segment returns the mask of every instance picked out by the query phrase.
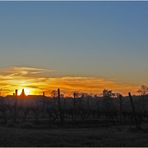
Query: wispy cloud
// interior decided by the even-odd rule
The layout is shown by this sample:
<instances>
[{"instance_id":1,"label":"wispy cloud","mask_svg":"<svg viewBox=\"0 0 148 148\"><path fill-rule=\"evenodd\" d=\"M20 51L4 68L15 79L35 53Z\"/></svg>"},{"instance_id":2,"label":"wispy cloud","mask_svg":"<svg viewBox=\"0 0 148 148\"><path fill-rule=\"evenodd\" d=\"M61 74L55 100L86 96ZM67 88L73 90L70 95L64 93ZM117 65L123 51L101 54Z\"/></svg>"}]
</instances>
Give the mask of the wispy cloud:
<instances>
[{"instance_id":1,"label":"wispy cloud","mask_svg":"<svg viewBox=\"0 0 148 148\"><path fill-rule=\"evenodd\" d=\"M66 94L70 94L74 91L80 91L89 93L93 93L97 94L101 93L103 89L111 89L116 92L119 92L125 94L129 92L127 91L131 91L136 92L138 87L135 85L120 83L114 80L111 80L98 77L88 77L64 76L58 76L54 77L54 73L56 76L56 72L55 70L43 69L31 67L10 67L6 68L1 68L0 71L0 87L2 90L2 94L4 95L13 93L15 89L30 88L32 93L36 93L38 94L42 92L42 91L46 91L48 95L50 91L54 89L61 88Z\"/></svg>"},{"instance_id":2,"label":"wispy cloud","mask_svg":"<svg viewBox=\"0 0 148 148\"><path fill-rule=\"evenodd\" d=\"M1 75L9 76L10 78L16 76L20 76L18 77L23 76L25 77L30 76L28 77L34 76L32 77L39 76L44 76L48 74L48 76L50 72L51 73L55 72L55 70L44 69L31 67L9 67L7 68L1 68L0 71Z\"/></svg>"}]
</instances>

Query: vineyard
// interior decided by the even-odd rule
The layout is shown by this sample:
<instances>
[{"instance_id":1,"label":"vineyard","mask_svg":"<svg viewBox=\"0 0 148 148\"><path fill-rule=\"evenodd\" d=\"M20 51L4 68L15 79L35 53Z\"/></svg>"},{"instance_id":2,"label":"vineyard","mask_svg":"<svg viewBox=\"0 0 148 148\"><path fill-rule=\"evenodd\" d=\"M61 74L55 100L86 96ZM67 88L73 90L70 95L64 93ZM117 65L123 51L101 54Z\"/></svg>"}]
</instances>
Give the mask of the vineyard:
<instances>
[{"instance_id":1,"label":"vineyard","mask_svg":"<svg viewBox=\"0 0 148 148\"><path fill-rule=\"evenodd\" d=\"M73 98L64 98L60 93L60 88L57 91L57 96L52 97L40 96L9 96L0 98L0 124L8 126L17 125L17 127L45 128L52 128L63 127L70 128L82 127L80 128L87 127L95 127L119 125L134 125L137 129L141 129L142 123L148 123L148 108L147 110L148 102L148 95L138 96L131 96L130 92L128 97L124 97L120 95L120 94L116 96L112 96L107 93L102 97L96 97L81 95L78 96L74 94Z\"/></svg>"}]
</instances>

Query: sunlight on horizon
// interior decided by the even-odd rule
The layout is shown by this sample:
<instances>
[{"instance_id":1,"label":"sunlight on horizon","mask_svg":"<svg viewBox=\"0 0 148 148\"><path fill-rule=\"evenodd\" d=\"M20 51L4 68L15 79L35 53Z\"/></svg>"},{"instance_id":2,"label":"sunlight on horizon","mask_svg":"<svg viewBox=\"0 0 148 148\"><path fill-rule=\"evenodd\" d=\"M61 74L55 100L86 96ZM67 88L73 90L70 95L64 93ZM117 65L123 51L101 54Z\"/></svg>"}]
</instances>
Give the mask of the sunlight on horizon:
<instances>
[{"instance_id":1,"label":"sunlight on horizon","mask_svg":"<svg viewBox=\"0 0 148 148\"><path fill-rule=\"evenodd\" d=\"M24 92L26 96L31 95L31 89L27 88L23 88L23 89L18 89L18 95L20 96L22 94L22 90L24 89Z\"/></svg>"},{"instance_id":2,"label":"sunlight on horizon","mask_svg":"<svg viewBox=\"0 0 148 148\"><path fill-rule=\"evenodd\" d=\"M91 94L101 94L104 89L110 89L114 92L116 93L120 93L124 95L127 95L129 91L130 91L135 94L136 94L138 89L141 84L138 85L130 83L124 83L116 80L108 79L102 77L84 76L55 76L52 74L46 72L51 70L28 67L9 67L11 68L0 69L1 74L0 75L0 81L1 95L5 96L6 95L12 95L17 88L18 90L18 95L20 95L23 89L25 90L25 94L28 95L42 95L44 91L46 95L49 96L51 95L50 92L59 88L61 89L65 96L71 96L75 91L80 92Z\"/></svg>"},{"instance_id":3,"label":"sunlight on horizon","mask_svg":"<svg viewBox=\"0 0 148 148\"><path fill-rule=\"evenodd\" d=\"M148 57L147 59L148 51L147 33L148 20L146 16L148 15L148 6L146 2L127 2L123 3L115 2L46 2L9 2L1 2L0 8L1 20L0 26L1 30L0 59L0 95L12 95L15 91L15 89L21 89L26 88L30 90L25 93L30 94L42 95L44 91L46 95L50 95L50 91L60 88L65 95L70 95L75 91L93 94L101 94L104 89L110 89L114 92L121 93L127 96L129 91L133 94L136 94L136 92L141 85L148 85L148 79L147 77L148 73Z\"/></svg>"}]
</instances>

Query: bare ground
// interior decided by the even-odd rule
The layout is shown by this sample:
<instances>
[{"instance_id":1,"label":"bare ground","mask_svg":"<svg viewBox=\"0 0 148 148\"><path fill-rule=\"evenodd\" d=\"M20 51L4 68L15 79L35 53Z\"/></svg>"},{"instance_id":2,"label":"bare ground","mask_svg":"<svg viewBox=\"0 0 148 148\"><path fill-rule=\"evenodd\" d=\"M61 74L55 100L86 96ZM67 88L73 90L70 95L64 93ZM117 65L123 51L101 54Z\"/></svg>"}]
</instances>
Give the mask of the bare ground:
<instances>
[{"instance_id":1,"label":"bare ground","mask_svg":"<svg viewBox=\"0 0 148 148\"><path fill-rule=\"evenodd\" d=\"M129 126L124 126L122 127L112 127L92 128L86 128L66 129L27 129L4 127L0 127L0 146L66 146L117 146L148 146L148 132L139 131L133 130L129 130Z\"/></svg>"}]
</instances>

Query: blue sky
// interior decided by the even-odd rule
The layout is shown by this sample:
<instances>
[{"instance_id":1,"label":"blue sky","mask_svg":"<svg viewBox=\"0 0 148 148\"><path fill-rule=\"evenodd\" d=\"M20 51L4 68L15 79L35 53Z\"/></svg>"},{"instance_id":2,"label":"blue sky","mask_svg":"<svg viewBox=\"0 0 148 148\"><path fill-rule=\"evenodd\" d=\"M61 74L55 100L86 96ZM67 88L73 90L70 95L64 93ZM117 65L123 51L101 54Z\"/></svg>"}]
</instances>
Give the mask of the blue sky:
<instances>
[{"instance_id":1,"label":"blue sky","mask_svg":"<svg viewBox=\"0 0 148 148\"><path fill-rule=\"evenodd\" d=\"M52 69L57 71L59 75L80 76L99 76L117 80L121 82L127 82L139 84L147 83L148 67L147 62L148 64L148 40L148 2L0 2L0 67L17 66L27 66Z\"/></svg>"}]
</instances>

